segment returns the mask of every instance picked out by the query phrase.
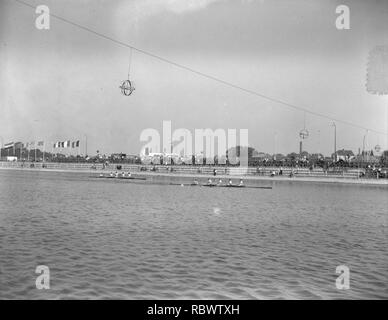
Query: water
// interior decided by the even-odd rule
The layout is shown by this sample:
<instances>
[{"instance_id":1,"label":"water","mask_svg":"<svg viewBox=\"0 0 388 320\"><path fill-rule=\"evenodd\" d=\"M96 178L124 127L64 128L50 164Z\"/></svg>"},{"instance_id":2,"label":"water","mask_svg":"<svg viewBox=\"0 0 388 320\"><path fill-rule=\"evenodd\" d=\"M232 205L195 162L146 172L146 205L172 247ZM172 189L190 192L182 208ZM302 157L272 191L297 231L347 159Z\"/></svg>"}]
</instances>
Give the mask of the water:
<instances>
[{"instance_id":1,"label":"water","mask_svg":"<svg viewBox=\"0 0 388 320\"><path fill-rule=\"evenodd\" d=\"M289 299L354 299L388 298L387 221L387 187L380 187L310 183L273 183L273 190L208 188L136 184L126 181L92 179L86 174L8 171L0 169L0 299L110 299ZM335 269L339 264L350 267L350 290L338 290L335 286ZM50 269L50 290L39 290L35 288L36 265L47 265Z\"/></svg>"}]
</instances>

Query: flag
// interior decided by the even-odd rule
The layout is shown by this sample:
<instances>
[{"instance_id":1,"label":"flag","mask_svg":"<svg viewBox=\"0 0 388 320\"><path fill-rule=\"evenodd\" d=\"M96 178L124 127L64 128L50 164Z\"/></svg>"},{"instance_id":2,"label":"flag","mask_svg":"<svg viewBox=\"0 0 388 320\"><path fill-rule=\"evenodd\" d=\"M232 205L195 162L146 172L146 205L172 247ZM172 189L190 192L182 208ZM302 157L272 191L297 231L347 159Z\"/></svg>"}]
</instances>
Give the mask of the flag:
<instances>
[{"instance_id":1,"label":"flag","mask_svg":"<svg viewBox=\"0 0 388 320\"><path fill-rule=\"evenodd\" d=\"M64 147L66 148L70 147L70 141L69 140L64 142Z\"/></svg>"},{"instance_id":2,"label":"flag","mask_svg":"<svg viewBox=\"0 0 388 320\"><path fill-rule=\"evenodd\" d=\"M14 142L9 142L11 143L8 143L4 145L4 149L6 149L14 147Z\"/></svg>"},{"instance_id":3,"label":"flag","mask_svg":"<svg viewBox=\"0 0 388 320\"><path fill-rule=\"evenodd\" d=\"M38 141L37 145L39 146L43 146L44 145L44 141Z\"/></svg>"},{"instance_id":4,"label":"flag","mask_svg":"<svg viewBox=\"0 0 388 320\"><path fill-rule=\"evenodd\" d=\"M63 148L64 148L64 142L60 142L60 147Z\"/></svg>"},{"instance_id":5,"label":"flag","mask_svg":"<svg viewBox=\"0 0 388 320\"><path fill-rule=\"evenodd\" d=\"M76 142L76 147L79 147L80 145L80 141L78 139Z\"/></svg>"},{"instance_id":6,"label":"flag","mask_svg":"<svg viewBox=\"0 0 388 320\"><path fill-rule=\"evenodd\" d=\"M75 146L75 142L73 140L72 144L72 148L76 147Z\"/></svg>"}]
</instances>

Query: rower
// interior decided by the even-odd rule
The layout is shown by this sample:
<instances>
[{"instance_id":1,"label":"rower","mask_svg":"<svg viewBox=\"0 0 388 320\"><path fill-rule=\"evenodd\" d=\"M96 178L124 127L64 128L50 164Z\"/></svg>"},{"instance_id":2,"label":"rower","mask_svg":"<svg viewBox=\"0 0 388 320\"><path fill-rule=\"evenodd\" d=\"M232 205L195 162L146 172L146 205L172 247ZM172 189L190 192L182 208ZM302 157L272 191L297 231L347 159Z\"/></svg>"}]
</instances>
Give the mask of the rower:
<instances>
[{"instance_id":1,"label":"rower","mask_svg":"<svg viewBox=\"0 0 388 320\"><path fill-rule=\"evenodd\" d=\"M110 177L113 177L114 176L113 172L110 172Z\"/></svg>"},{"instance_id":2,"label":"rower","mask_svg":"<svg viewBox=\"0 0 388 320\"><path fill-rule=\"evenodd\" d=\"M104 176L101 172L99 176L100 177L104 177Z\"/></svg>"},{"instance_id":3,"label":"rower","mask_svg":"<svg viewBox=\"0 0 388 320\"><path fill-rule=\"evenodd\" d=\"M198 185L198 183L197 179L194 179L194 184L197 185Z\"/></svg>"},{"instance_id":4,"label":"rower","mask_svg":"<svg viewBox=\"0 0 388 320\"><path fill-rule=\"evenodd\" d=\"M241 186L245 185L243 183L243 180L241 178L240 181L239 185Z\"/></svg>"},{"instance_id":5,"label":"rower","mask_svg":"<svg viewBox=\"0 0 388 320\"><path fill-rule=\"evenodd\" d=\"M209 177L208 182L208 184L212 184L212 181Z\"/></svg>"},{"instance_id":6,"label":"rower","mask_svg":"<svg viewBox=\"0 0 388 320\"><path fill-rule=\"evenodd\" d=\"M219 179L219 180L218 184L221 185L222 183L222 179Z\"/></svg>"},{"instance_id":7,"label":"rower","mask_svg":"<svg viewBox=\"0 0 388 320\"><path fill-rule=\"evenodd\" d=\"M232 180L230 178L228 182L229 185L233 185Z\"/></svg>"},{"instance_id":8,"label":"rower","mask_svg":"<svg viewBox=\"0 0 388 320\"><path fill-rule=\"evenodd\" d=\"M127 175L129 177L131 177L131 174L128 170Z\"/></svg>"}]
</instances>

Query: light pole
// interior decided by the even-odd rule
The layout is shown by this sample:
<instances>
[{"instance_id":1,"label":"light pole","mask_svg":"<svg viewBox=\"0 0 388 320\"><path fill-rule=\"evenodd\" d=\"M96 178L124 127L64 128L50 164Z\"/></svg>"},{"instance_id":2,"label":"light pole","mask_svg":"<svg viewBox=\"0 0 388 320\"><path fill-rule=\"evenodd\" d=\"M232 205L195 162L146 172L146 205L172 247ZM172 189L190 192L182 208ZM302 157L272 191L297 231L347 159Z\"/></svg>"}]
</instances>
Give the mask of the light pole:
<instances>
[{"instance_id":1,"label":"light pole","mask_svg":"<svg viewBox=\"0 0 388 320\"><path fill-rule=\"evenodd\" d=\"M277 161L276 160L277 144L277 133L275 130L274 135L274 139L273 144L274 142L273 150L274 154L273 155L273 160Z\"/></svg>"},{"instance_id":2,"label":"light pole","mask_svg":"<svg viewBox=\"0 0 388 320\"><path fill-rule=\"evenodd\" d=\"M185 131L185 137L184 135L185 143L185 148L183 156L186 158L187 152L187 131Z\"/></svg>"},{"instance_id":3,"label":"light pole","mask_svg":"<svg viewBox=\"0 0 388 320\"><path fill-rule=\"evenodd\" d=\"M88 150L87 152L88 144L87 146L88 143L87 136L85 133L85 160L87 156L87 154Z\"/></svg>"},{"instance_id":4,"label":"light pole","mask_svg":"<svg viewBox=\"0 0 388 320\"><path fill-rule=\"evenodd\" d=\"M363 156L363 160L365 160L365 141L368 134L368 130L366 130L366 132L363 138L363 147L362 151L363 150L362 154Z\"/></svg>"},{"instance_id":5,"label":"light pole","mask_svg":"<svg viewBox=\"0 0 388 320\"><path fill-rule=\"evenodd\" d=\"M334 126L334 162L336 162L337 161L336 150L337 149L336 144L337 140L336 142L336 125L334 121L332 122L332 126Z\"/></svg>"},{"instance_id":6,"label":"light pole","mask_svg":"<svg viewBox=\"0 0 388 320\"><path fill-rule=\"evenodd\" d=\"M320 130L318 130L318 156L317 157L319 161L320 158Z\"/></svg>"}]
</instances>

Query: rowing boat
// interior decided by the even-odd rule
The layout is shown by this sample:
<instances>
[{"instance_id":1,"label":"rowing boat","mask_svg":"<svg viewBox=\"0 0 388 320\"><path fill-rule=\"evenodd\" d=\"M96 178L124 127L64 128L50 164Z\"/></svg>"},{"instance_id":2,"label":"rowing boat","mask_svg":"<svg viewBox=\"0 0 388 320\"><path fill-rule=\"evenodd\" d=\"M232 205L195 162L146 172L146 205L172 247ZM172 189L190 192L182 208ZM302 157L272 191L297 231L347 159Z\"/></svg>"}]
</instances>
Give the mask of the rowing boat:
<instances>
[{"instance_id":1,"label":"rowing boat","mask_svg":"<svg viewBox=\"0 0 388 320\"><path fill-rule=\"evenodd\" d=\"M135 177L131 176L129 177L104 175L99 175L101 176L92 176L92 178L101 178L110 179L131 180L145 180L149 182L151 184L170 185L179 186L187 186L194 187L192 186L205 187L211 187L232 188L245 188L266 189L272 189L272 186L251 186L247 185L231 184L223 184L207 183L203 184L195 183L169 183L158 182L150 180L148 180L144 177Z\"/></svg>"},{"instance_id":2,"label":"rowing boat","mask_svg":"<svg viewBox=\"0 0 388 320\"><path fill-rule=\"evenodd\" d=\"M107 175L109 176L104 175L102 176L93 176L93 178L111 179L115 179L132 180L146 180L146 178L145 177L141 177L125 176L113 176Z\"/></svg>"},{"instance_id":3,"label":"rowing boat","mask_svg":"<svg viewBox=\"0 0 388 320\"><path fill-rule=\"evenodd\" d=\"M190 186L209 187L217 187L236 188L247 188L266 189L272 189L272 186L258 186L240 185L228 185L210 184L198 184L192 183L190 184L170 183L170 185L181 186Z\"/></svg>"}]
</instances>

